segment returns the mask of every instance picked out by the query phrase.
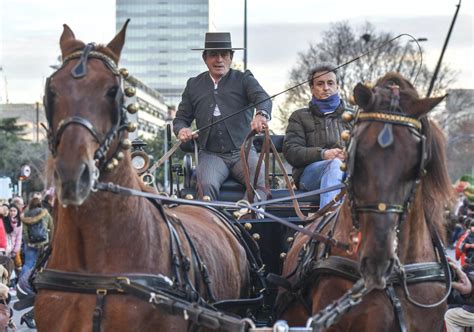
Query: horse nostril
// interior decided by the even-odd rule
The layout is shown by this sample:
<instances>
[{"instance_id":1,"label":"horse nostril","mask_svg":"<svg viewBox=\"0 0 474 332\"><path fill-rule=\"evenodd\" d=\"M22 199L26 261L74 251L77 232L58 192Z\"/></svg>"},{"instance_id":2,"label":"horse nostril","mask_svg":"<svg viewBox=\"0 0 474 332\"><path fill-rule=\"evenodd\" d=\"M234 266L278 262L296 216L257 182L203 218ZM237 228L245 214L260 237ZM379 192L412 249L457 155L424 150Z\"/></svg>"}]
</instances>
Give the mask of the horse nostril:
<instances>
[{"instance_id":1,"label":"horse nostril","mask_svg":"<svg viewBox=\"0 0 474 332\"><path fill-rule=\"evenodd\" d=\"M88 186L91 182L91 174L89 166L87 164L83 164L81 167L82 171L79 179L79 183L82 185L86 185Z\"/></svg>"},{"instance_id":2,"label":"horse nostril","mask_svg":"<svg viewBox=\"0 0 474 332\"><path fill-rule=\"evenodd\" d=\"M384 276L387 277L389 277L395 265L396 259L394 258L390 258L389 261L389 265L388 263L387 270L385 272Z\"/></svg>"}]
</instances>

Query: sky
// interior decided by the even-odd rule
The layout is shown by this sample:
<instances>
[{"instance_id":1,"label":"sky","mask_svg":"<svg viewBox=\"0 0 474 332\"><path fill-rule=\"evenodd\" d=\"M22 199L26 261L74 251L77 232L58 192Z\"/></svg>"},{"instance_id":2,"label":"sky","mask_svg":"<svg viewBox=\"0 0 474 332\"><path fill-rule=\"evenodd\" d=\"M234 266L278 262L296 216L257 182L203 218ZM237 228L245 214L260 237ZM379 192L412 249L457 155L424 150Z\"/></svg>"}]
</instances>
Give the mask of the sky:
<instances>
[{"instance_id":1,"label":"sky","mask_svg":"<svg viewBox=\"0 0 474 332\"><path fill-rule=\"evenodd\" d=\"M328 29L333 22L347 21L356 27L368 21L372 23L377 31L390 32L394 35L408 33L418 38L429 38L422 45L425 51L424 56L425 62L432 70L438 61L445 39L459 0L398 0L392 3L378 0L334 0L330 1L312 0L247 0L248 16L248 67L270 95L283 91L291 69L295 64L298 52L305 52L310 44L319 42L322 32ZM87 42L108 43L115 34L115 0L82 0L78 1L62 0L0 0L0 103L6 102L6 94L11 103L33 103L42 99L45 79L53 72L49 65L56 64L59 51L59 38L62 32L62 24L67 23L73 30L77 38ZM463 0L443 61L459 73L453 88L474 89L474 0ZM215 6L215 25L218 31L231 31L235 48L243 45L243 14L244 0L212 0ZM243 54L237 50L235 60L241 59Z\"/></svg>"}]
</instances>

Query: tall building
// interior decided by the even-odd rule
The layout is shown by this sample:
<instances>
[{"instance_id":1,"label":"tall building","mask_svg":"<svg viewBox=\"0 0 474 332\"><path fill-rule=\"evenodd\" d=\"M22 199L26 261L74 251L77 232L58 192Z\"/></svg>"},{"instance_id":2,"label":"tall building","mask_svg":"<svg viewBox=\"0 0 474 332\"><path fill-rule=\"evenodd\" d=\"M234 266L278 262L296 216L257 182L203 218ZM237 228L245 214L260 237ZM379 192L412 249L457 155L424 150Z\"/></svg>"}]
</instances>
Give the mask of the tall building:
<instances>
[{"instance_id":1,"label":"tall building","mask_svg":"<svg viewBox=\"0 0 474 332\"><path fill-rule=\"evenodd\" d=\"M118 32L127 18L131 19L127 32L126 42L121 57L121 66L126 67L130 73L142 81L147 85L159 91L164 96L166 104L177 105L188 78L195 76L206 69L200 55L199 51L191 51L191 48L198 48L203 46L205 32L215 30L213 20L213 0L116 0L116 27Z\"/></svg>"}]
</instances>

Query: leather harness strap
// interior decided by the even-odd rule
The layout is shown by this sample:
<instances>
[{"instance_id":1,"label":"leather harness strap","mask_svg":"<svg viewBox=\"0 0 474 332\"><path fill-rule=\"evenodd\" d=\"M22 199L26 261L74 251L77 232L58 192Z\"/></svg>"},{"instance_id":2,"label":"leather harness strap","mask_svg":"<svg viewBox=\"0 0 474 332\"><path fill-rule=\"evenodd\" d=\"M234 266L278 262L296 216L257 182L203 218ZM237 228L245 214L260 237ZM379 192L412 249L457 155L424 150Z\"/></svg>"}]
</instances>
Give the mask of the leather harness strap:
<instances>
[{"instance_id":1,"label":"leather harness strap","mask_svg":"<svg viewBox=\"0 0 474 332\"><path fill-rule=\"evenodd\" d=\"M249 171L249 166L247 161L249 152L253 141L253 137L258 133L253 130L247 135L241 147L241 152L240 152L243 165L245 184L247 192L247 196L250 203L253 203L253 193L256 186L263 160L265 159L265 188L258 188L265 191L270 197L269 193L271 193L269 183L269 162L270 150L279 166L282 173L293 204L294 209L297 215L302 221L309 222L317 219L332 209L334 205L342 199L346 193L345 188L341 190L330 203L320 209L315 213L309 216L304 215L295 196L296 196L291 182L283 162L271 138L268 127L266 127L264 133L264 139L262 149L256 167L254 182L252 187Z\"/></svg>"},{"instance_id":2,"label":"leather harness strap","mask_svg":"<svg viewBox=\"0 0 474 332\"><path fill-rule=\"evenodd\" d=\"M100 332L101 326L102 317L104 312L105 298L107 294L107 290L99 289L98 289L96 293L96 305L93 312L92 327L92 331L95 332Z\"/></svg>"},{"instance_id":3,"label":"leather harness strap","mask_svg":"<svg viewBox=\"0 0 474 332\"><path fill-rule=\"evenodd\" d=\"M35 288L38 290L43 289L47 289L61 291L94 294L100 292L110 294L117 294L125 292L122 286L123 280L148 287L161 290L164 292L178 296L185 296L184 292L172 287L172 281L168 278L162 275L144 274L123 274L117 275L89 274L66 272L47 268L38 273L34 281Z\"/></svg>"},{"instance_id":4,"label":"leather harness strap","mask_svg":"<svg viewBox=\"0 0 474 332\"><path fill-rule=\"evenodd\" d=\"M401 303L395 292L394 286L390 285L385 289L385 291L394 309L395 317L396 317L399 324L399 326L400 332L407 332L406 325L406 321L401 304Z\"/></svg>"},{"instance_id":5,"label":"leather harness strap","mask_svg":"<svg viewBox=\"0 0 474 332\"><path fill-rule=\"evenodd\" d=\"M171 314L182 314L193 323L204 327L229 331L243 332L245 328L245 322L238 318L228 314L223 314L211 306L204 303L193 303L184 299L185 294L172 286L171 280L161 275L135 274L113 275L108 276L65 272L49 269L45 269L35 278L35 285L37 289L52 289L67 292L97 294L96 306L94 310L93 323L93 331L100 331L100 322L103 317L104 301L105 295L112 293L117 294L130 294L162 308Z\"/></svg>"}]
</instances>

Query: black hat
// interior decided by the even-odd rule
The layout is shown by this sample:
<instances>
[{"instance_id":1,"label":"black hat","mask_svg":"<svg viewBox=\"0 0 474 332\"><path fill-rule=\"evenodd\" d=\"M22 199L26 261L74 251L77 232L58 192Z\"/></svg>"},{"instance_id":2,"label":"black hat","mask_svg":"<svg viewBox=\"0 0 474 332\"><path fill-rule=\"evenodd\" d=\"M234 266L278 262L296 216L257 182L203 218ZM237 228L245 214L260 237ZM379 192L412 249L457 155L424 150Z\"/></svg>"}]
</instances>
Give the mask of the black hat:
<instances>
[{"instance_id":1,"label":"black hat","mask_svg":"<svg viewBox=\"0 0 474 332\"><path fill-rule=\"evenodd\" d=\"M229 32L207 32L205 36L205 43L204 48L194 48L191 50L242 50L245 48L233 48L231 42L231 36Z\"/></svg>"}]
</instances>

